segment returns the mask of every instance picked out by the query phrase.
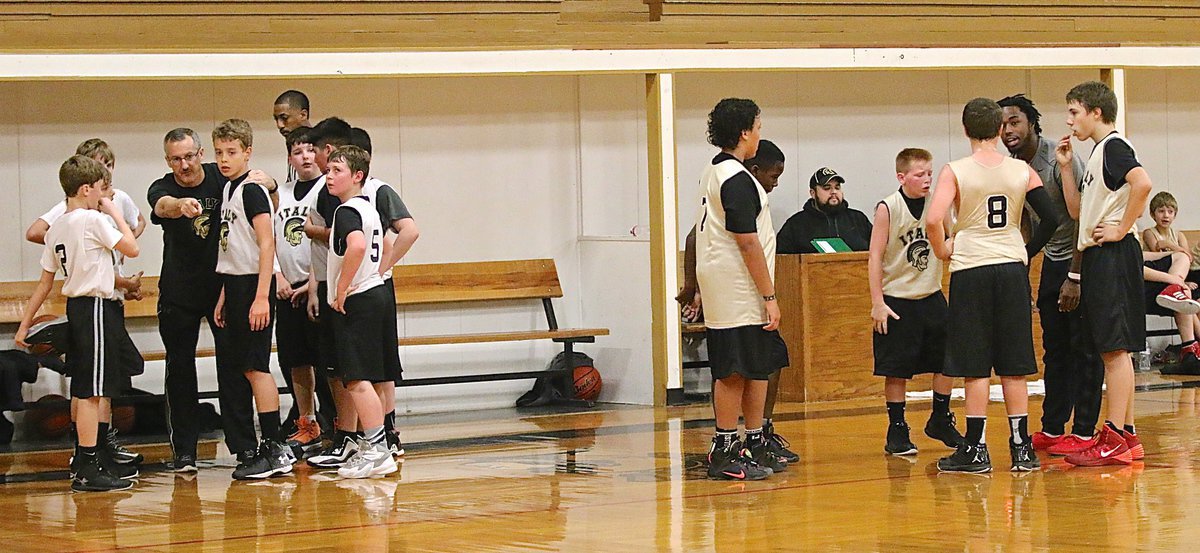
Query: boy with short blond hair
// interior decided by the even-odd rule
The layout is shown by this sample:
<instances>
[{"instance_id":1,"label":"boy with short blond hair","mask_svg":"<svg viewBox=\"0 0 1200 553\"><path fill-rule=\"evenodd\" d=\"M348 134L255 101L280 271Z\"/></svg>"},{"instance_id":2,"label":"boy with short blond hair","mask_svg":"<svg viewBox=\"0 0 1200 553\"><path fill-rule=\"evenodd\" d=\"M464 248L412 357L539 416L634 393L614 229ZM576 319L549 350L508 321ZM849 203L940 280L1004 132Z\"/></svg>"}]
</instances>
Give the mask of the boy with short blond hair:
<instances>
[{"instance_id":1,"label":"boy with short blond hair","mask_svg":"<svg viewBox=\"0 0 1200 553\"><path fill-rule=\"evenodd\" d=\"M124 326L124 315L121 303L113 298L115 274L111 253L115 251L129 257L137 257L139 250L132 232L111 200L103 196L104 167L93 159L77 155L66 161L59 170L59 180L67 200L67 210L48 231L41 261L43 274L27 305L15 337L17 344L24 346L32 320L50 292L56 272L62 271L65 279L61 294L67 297L68 324L71 328L67 355L72 397L78 399L76 421L78 436L71 488L75 491L103 491L127 489L133 484L120 478L107 449L99 444L100 414L111 409L110 398L121 392L128 379L133 359L123 354L133 345ZM117 223L115 229L105 215Z\"/></svg>"},{"instance_id":2,"label":"boy with short blond hair","mask_svg":"<svg viewBox=\"0 0 1200 553\"><path fill-rule=\"evenodd\" d=\"M925 434L955 449L963 438L956 427L954 414L950 411L950 396L953 380L942 373L945 352L947 304L941 289L943 262L932 254L924 229L932 177L932 154L925 149L907 148L897 154L895 166L899 189L876 205L869 250L868 271L872 302L874 374L885 378L885 399L889 420L885 448L888 455L909 455L917 453L917 447L911 442L905 414L906 383L916 374L933 373L933 408L925 429Z\"/></svg>"},{"instance_id":3,"label":"boy with short blond hair","mask_svg":"<svg viewBox=\"0 0 1200 553\"><path fill-rule=\"evenodd\" d=\"M292 472L294 457L282 440L277 385L270 373L270 357L275 293L274 284L275 246L272 221L272 208L267 189L262 183L270 177L248 169L253 147L253 134L249 123L239 119L229 119L217 125L212 134L213 146L219 171L227 180L222 193L220 239L216 269L221 279L221 292L213 315L217 323L226 329L226 339L217 345L226 349L217 353L222 362L217 370L240 371L250 383L258 416L262 440L254 457L238 465L233 474L234 479L258 479Z\"/></svg>"},{"instance_id":4,"label":"boy with short blond hair","mask_svg":"<svg viewBox=\"0 0 1200 553\"><path fill-rule=\"evenodd\" d=\"M395 307L382 275L384 229L375 209L361 193L369 172L370 155L357 146L342 146L328 156L327 188L342 202L334 211L331 229L329 254L327 262L328 290L326 299L334 312L330 329L335 335L335 371L354 407L363 434L354 453L338 470L339 477L347 478L364 478L389 474L396 471L397 467L388 446L384 425L384 408L373 384L393 378L386 367L396 348L394 337Z\"/></svg>"}]
</instances>

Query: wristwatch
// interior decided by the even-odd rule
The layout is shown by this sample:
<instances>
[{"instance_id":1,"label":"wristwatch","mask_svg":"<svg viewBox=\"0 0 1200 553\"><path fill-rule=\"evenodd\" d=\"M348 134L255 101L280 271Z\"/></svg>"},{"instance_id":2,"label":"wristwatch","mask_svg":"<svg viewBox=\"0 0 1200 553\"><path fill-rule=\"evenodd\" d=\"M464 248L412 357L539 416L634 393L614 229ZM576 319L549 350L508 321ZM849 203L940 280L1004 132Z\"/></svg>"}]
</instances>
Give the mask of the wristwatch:
<instances>
[{"instance_id":1,"label":"wristwatch","mask_svg":"<svg viewBox=\"0 0 1200 553\"><path fill-rule=\"evenodd\" d=\"M770 295L766 295L762 296L764 302L774 301L776 300L776 296L777 295L774 294Z\"/></svg>"}]
</instances>

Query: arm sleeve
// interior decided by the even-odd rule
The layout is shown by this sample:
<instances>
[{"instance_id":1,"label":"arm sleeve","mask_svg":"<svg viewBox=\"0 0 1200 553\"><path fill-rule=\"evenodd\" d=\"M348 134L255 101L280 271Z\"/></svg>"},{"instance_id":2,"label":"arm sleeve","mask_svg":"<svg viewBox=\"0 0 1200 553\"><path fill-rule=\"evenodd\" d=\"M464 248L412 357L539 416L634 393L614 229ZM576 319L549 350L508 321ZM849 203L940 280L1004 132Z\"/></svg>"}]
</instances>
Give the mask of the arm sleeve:
<instances>
[{"instance_id":1,"label":"arm sleeve","mask_svg":"<svg viewBox=\"0 0 1200 553\"><path fill-rule=\"evenodd\" d=\"M1126 175L1133 169L1141 165L1131 147L1124 140L1112 139L1105 143L1103 176L1106 186L1111 190L1115 191L1121 188L1126 182Z\"/></svg>"},{"instance_id":2,"label":"arm sleeve","mask_svg":"<svg viewBox=\"0 0 1200 553\"><path fill-rule=\"evenodd\" d=\"M395 190L389 185L385 184L379 188L376 194L376 208L379 213L384 229L392 229L394 223L399 220L412 218L411 214Z\"/></svg>"},{"instance_id":3,"label":"arm sleeve","mask_svg":"<svg viewBox=\"0 0 1200 553\"><path fill-rule=\"evenodd\" d=\"M272 212L270 200L264 188L260 185L253 185L243 184L242 194L244 210L248 219L253 220L257 215L264 214L269 214Z\"/></svg>"},{"instance_id":4,"label":"arm sleeve","mask_svg":"<svg viewBox=\"0 0 1200 553\"><path fill-rule=\"evenodd\" d=\"M335 253L340 256L344 255L346 250L346 239L352 233L357 231L362 233L362 218L355 209L347 208L345 209L337 209L333 216L333 227L334 231L331 237L331 243Z\"/></svg>"},{"instance_id":5,"label":"arm sleeve","mask_svg":"<svg viewBox=\"0 0 1200 553\"><path fill-rule=\"evenodd\" d=\"M323 220L326 228L332 228L334 216L339 201L326 191L328 190L321 190L318 194L315 204L315 208L317 212Z\"/></svg>"},{"instance_id":6,"label":"arm sleeve","mask_svg":"<svg viewBox=\"0 0 1200 553\"><path fill-rule=\"evenodd\" d=\"M159 217L155 212L155 207L159 200L169 195L166 190L161 180L152 183L147 192L147 200L150 207L151 215L150 219L153 224L161 225L164 219Z\"/></svg>"},{"instance_id":7,"label":"arm sleeve","mask_svg":"<svg viewBox=\"0 0 1200 553\"><path fill-rule=\"evenodd\" d=\"M38 218L43 221L48 225L53 225L54 222L66 212L66 202L62 201L54 205L51 209Z\"/></svg>"},{"instance_id":8,"label":"arm sleeve","mask_svg":"<svg viewBox=\"0 0 1200 553\"><path fill-rule=\"evenodd\" d=\"M1033 208L1039 219L1037 226L1026 246L1027 257L1031 259L1043 248L1053 235L1062 221L1065 215L1052 201L1043 186L1035 188L1026 193L1026 203Z\"/></svg>"},{"instance_id":9,"label":"arm sleeve","mask_svg":"<svg viewBox=\"0 0 1200 553\"><path fill-rule=\"evenodd\" d=\"M725 228L732 233L752 233L757 232L756 220L761 208L757 188L751 176L744 172L740 172L722 183L720 194L725 216Z\"/></svg>"},{"instance_id":10,"label":"arm sleeve","mask_svg":"<svg viewBox=\"0 0 1200 553\"><path fill-rule=\"evenodd\" d=\"M867 251L869 248L873 224L871 220L864 213L856 211L856 216L859 220L859 224L855 226L861 231L858 237L859 243L851 246L853 251Z\"/></svg>"}]
</instances>

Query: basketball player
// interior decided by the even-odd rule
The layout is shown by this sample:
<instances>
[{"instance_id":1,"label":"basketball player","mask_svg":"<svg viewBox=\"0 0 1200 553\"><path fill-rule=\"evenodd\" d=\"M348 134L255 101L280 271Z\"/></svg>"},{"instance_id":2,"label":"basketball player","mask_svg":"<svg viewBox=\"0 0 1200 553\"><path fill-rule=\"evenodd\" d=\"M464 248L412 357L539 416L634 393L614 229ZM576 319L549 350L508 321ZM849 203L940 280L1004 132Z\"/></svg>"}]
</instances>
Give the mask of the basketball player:
<instances>
[{"instance_id":1,"label":"basketball player","mask_svg":"<svg viewBox=\"0 0 1200 553\"><path fill-rule=\"evenodd\" d=\"M786 462L771 454L761 427L768 375L788 365L786 346L778 332L780 313L774 287L775 234L765 190L746 170L742 160L754 157L759 147L761 122L758 107L752 100L729 98L720 101L708 115L708 141L722 150L705 169L700 180L701 208L697 230L697 278L704 297L706 335L714 384L713 401L717 427L709 454L708 476L715 479L758 480L786 467ZM745 445L738 438L737 427L739 415L745 418Z\"/></svg>"},{"instance_id":2,"label":"basketball player","mask_svg":"<svg viewBox=\"0 0 1200 553\"><path fill-rule=\"evenodd\" d=\"M67 312L70 335L67 358L71 381L71 396L78 399L76 417L78 441L74 454L71 489L75 491L110 491L130 488L133 482L118 477L118 470L105 447L99 446L100 415L102 411L111 412L110 398L119 393L128 380L132 359L123 353L136 350L125 328L122 305L114 299L114 250L128 257L138 257L139 249L131 230L114 203L102 194L104 167L93 159L76 154L60 167L59 180L67 199L67 211L47 230L41 264L43 271L37 287L28 302L15 338L17 344L23 346L33 318L50 292L56 272L62 271L64 276L62 294L67 297ZM115 229L104 215L116 222Z\"/></svg>"},{"instance_id":3,"label":"basketball player","mask_svg":"<svg viewBox=\"0 0 1200 553\"><path fill-rule=\"evenodd\" d=\"M956 335L947 341L945 376L965 378L967 430L965 438L953 454L939 460L938 469L944 472L987 472L993 469L985 440L985 428L990 376L993 370L1001 378L1011 437L1009 443L1013 471L1032 471L1040 467L1027 430L1028 404L1026 376L1037 372L1033 349L1030 292L1026 266L1031 253L1036 253L1058 225L1058 218L1036 172L1026 163L998 151L1003 111L993 100L978 97L965 104L961 121L971 145L972 155L946 164L940 174L924 227L936 257L950 261L951 277L948 326ZM1020 217L1027 200L1041 219L1033 242L1025 246L1020 231ZM952 205L957 214L953 237L947 242L943 224Z\"/></svg>"},{"instance_id":4,"label":"basketball player","mask_svg":"<svg viewBox=\"0 0 1200 553\"><path fill-rule=\"evenodd\" d=\"M685 239L684 270L684 283L676 299L683 307L684 319L688 322L702 321L702 304L701 295L696 279L696 229L694 225ZM777 187L779 179L785 170L785 156L778 146L766 139L760 139L759 148L754 156L743 161L748 172L761 184L766 193L770 193ZM763 433L771 452L789 463L799 463L799 455L789 449L790 443L775 431L772 419L774 406L777 400L781 371L774 371L769 378L764 408Z\"/></svg>"},{"instance_id":5,"label":"basketball player","mask_svg":"<svg viewBox=\"0 0 1200 553\"><path fill-rule=\"evenodd\" d=\"M314 366L318 361L319 330L316 323L307 317L307 307L311 246L302 229L309 210L314 204L322 174L315 162L313 149L306 136L306 129L290 132L286 138L290 151L289 162L298 178L280 186L278 210L273 217L276 252L279 268L276 277L277 300L275 333L279 365L284 374L291 376L288 383L292 390L297 414L295 421L296 429L287 442L298 458L320 447L321 429L316 419Z\"/></svg>"},{"instance_id":6,"label":"basketball player","mask_svg":"<svg viewBox=\"0 0 1200 553\"><path fill-rule=\"evenodd\" d=\"M1144 457L1144 449L1134 427L1134 383L1131 351L1139 351L1145 347L1145 323L1142 252L1134 230L1135 221L1146 208L1152 183L1148 174L1138 161L1133 146L1114 128L1118 107L1115 93L1103 83L1092 81L1075 86L1067 94L1067 123L1073 132L1059 141L1056 151L1066 181L1070 171L1068 162L1073 154L1071 139L1092 140L1095 144L1082 178L1082 191L1078 193L1069 187L1064 189L1068 211L1079 220L1078 248L1083 252L1081 273L1081 304L1083 312L1084 336L1103 359L1107 392L1107 418L1093 446L1065 458L1068 463L1080 466L1127 464Z\"/></svg>"},{"instance_id":7,"label":"basketball player","mask_svg":"<svg viewBox=\"0 0 1200 553\"><path fill-rule=\"evenodd\" d=\"M953 380L943 374L946 334L946 300L941 290L942 264L940 259L933 257L925 233L925 219L932 176L932 154L925 149L907 148L897 154L895 166L899 189L876 205L869 250L868 271L872 302L874 374L885 378L885 400L889 421L884 450L890 455L913 455L918 449L911 441L905 415L906 383L916 374L933 373L933 409L924 430L926 434L952 448L957 448L962 439L950 408L950 396Z\"/></svg>"},{"instance_id":8,"label":"basketball player","mask_svg":"<svg viewBox=\"0 0 1200 553\"><path fill-rule=\"evenodd\" d=\"M369 173L370 154L355 146L344 146L333 152L328 161L327 189L342 201L333 216L327 272L330 283L327 299L335 313L332 318L332 329L336 334L336 371L353 403L364 433L353 456L337 470L342 478L365 478L390 474L398 469L386 440L382 405L373 384L392 378L387 368L397 348L395 337L395 304L385 287L381 267L384 231L375 210L363 196L363 184Z\"/></svg>"},{"instance_id":9,"label":"basketball player","mask_svg":"<svg viewBox=\"0 0 1200 553\"><path fill-rule=\"evenodd\" d=\"M217 369L241 372L250 383L262 437L256 455L247 463L240 463L232 474L235 479L258 479L291 473L294 459L281 434L278 391L270 370L271 333L274 320L274 281L275 245L273 233L271 202L267 190L259 180L252 179L248 164L252 154L253 136L249 123L239 119L229 119L217 125L212 134L218 168L227 181L223 187L217 271L221 280L221 289L214 315L217 324L227 329L226 339L218 345L224 366Z\"/></svg>"},{"instance_id":10,"label":"basketball player","mask_svg":"<svg viewBox=\"0 0 1200 553\"><path fill-rule=\"evenodd\" d=\"M1042 250L1043 256L1036 300L1042 332L1046 390L1041 421L1042 430L1031 435L1035 450L1043 450L1055 455L1068 455L1091 446L1100 411L1103 364L1098 355L1077 338L1082 326L1079 304L1080 282L1068 278L1075 255L1078 230L1076 220L1060 214L1061 224ZM1070 161L1072 180L1065 180L1054 152L1057 144L1041 134L1040 114L1033 102L1020 93L998 101L1004 112L1005 123L1002 139L1011 156L1027 162L1038 174L1057 211L1065 215L1064 187L1076 187L1083 172L1083 161L1075 154ZM1073 417L1071 432L1066 433L1066 423Z\"/></svg>"}]
</instances>

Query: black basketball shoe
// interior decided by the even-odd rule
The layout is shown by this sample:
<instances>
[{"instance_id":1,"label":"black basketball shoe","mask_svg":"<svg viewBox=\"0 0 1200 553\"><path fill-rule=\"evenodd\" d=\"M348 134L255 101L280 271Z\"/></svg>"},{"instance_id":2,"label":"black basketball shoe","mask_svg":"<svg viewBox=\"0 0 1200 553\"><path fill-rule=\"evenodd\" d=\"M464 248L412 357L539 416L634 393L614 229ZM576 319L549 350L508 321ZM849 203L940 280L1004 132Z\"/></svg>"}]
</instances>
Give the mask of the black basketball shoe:
<instances>
[{"instance_id":1,"label":"black basketball shoe","mask_svg":"<svg viewBox=\"0 0 1200 553\"><path fill-rule=\"evenodd\" d=\"M101 463L98 454L93 456L78 456L88 458L79 462L78 471L72 476L71 489L76 492L98 492L130 489L133 485L132 481L119 478L109 473Z\"/></svg>"},{"instance_id":2,"label":"black basketball shoe","mask_svg":"<svg viewBox=\"0 0 1200 553\"><path fill-rule=\"evenodd\" d=\"M961 443L952 455L939 459L937 465L940 472L976 473L986 473L992 470L990 458L986 444L971 444Z\"/></svg>"},{"instance_id":3,"label":"black basketball shoe","mask_svg":"<svg viewBox=\"0 0 1200 553\"><path fill-rule=\"evenodd\" d=\"M768 469L773 473L779 473L785 471L788 465L787 461L779 457L771 450L769 442L764 439L762 441L748 440L748 447L742 451L747 451L752 461L761 467Z\"/></svg>"},{"instance_id":4,"label":"black basketball shoe","mask_svg":"<svg viewBox=\"0 0 1200 553\"><path fill-rule=\"evenodd\" d=\"M734 441L727 449L718 449L714 442L708 456L709 465L707 474L709 478L721 480L761 480L766 478L772 473L769 469L759 466L741 446L740 442Z\"/></svg>"},{"instance_id":5,"label":"black basketball shoe","mask_svg":"<svg viewBox=\"0 0 1200 553\"><path fill-rule=\"evenodd\" d=\"M955 416L953 412L947 412L943 414L934 412L931 415L925 427L925 433L928 437L940 441L950 448L958 448L964 438L957 429Z\"/></svg>"},{"instance_id":6,"label":"black basketball shoe","mask_svg":"<svg viewBox=\"0 0 1200 553\"><path fill-rule=\"evenodd\" d=\"M785 461L789 464L794 464L799 462L800 458L798 454L790 450L790 443L783 437L778 434L774 431L773 423L765 423L763 429L764 435L767 439L767 443L771 451L779 458Z\"/></svg>"},{"instance_id":7,"label":"black basketball shoe","mask_svg":"<svg viewBox=\"0 0 1200 553\"><path fill-rule=\"evenodd\" d=\"M131 451L122 446L117 439L117 430L110 427L104 443L105 448L114 462L125 465L132 464L139 464L143 462L144 458L142 454Z\"/></svg>"},{"instance_id":8,"label":"black basketball shoe","mask_svg":"<svg viewBox=\"0 0 1200 553\"><path fill-rule=\"evenodd\" d=\"M1010 440L1009 445L1012 462L1011 471L1016 472L1028 472L1036 470L1040 468L1040 462L1035 453L1031 441L1026 441L1021 444L1015 444Z\"/></svg>"},{"instance_id":9,"label":"black basketball shoe","mask_svg":"<svg viewBox=\"0 0 1200 553\"><path fill-rule=\"evenodd\" d=\"M901 423L889 424L887 431L885 450L886 454L897 456L912 455L917 453L919 449L911 442L910 435L910 428L907 423L899 422Z\"/></svg>"}]
</instances>

